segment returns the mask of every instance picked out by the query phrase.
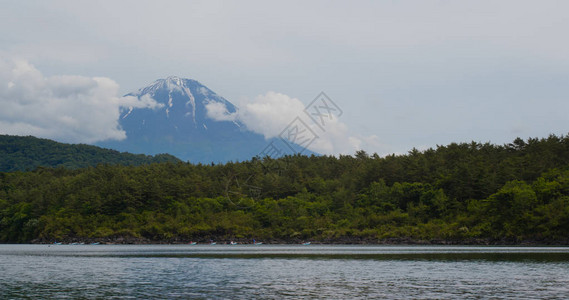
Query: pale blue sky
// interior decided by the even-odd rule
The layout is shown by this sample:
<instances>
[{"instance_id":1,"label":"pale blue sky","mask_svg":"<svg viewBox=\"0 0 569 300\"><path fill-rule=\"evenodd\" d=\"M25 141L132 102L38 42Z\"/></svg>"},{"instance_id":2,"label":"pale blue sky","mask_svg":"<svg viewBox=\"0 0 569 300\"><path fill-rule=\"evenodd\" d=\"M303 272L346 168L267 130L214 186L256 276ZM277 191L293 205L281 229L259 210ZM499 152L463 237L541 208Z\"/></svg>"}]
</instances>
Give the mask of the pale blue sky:
<instances>
[{"instance_id":1,"label":"pale blue sky","mask_svg":"<svg viewBox=\"0 0 569 300\"><path fill-rule=\"evenodd\" d=\"M424 148L456 141L488 141L500 144L509 142L516 137L544 137L551 133L564 134L569 132L569 17L569 1L283 1L279 4L263 1L9 1L2 1L0 15L0 53L3 57L25 59L46 76L59 75L101 76L111 78L119 84L119 93L126 93L148 84L158 78L174 75L195 79L235 104L242 104L270 91L281 93L307 104L321 91L325 91L344 111L341 120L354 135L367 136L376 135L379 142L364 146L364 150L384 154L393 152L404 153L413 147Z\"/></svg>"}]
</instances>

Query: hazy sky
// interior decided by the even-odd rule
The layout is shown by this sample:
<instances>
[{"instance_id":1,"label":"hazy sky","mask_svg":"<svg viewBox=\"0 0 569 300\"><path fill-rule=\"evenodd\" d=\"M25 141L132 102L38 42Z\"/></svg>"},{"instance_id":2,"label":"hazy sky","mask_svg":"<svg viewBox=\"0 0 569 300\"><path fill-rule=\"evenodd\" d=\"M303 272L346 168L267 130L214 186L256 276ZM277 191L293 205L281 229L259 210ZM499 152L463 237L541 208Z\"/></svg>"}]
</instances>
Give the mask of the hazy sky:
<instances>
[{"instance_id":1,"label":"hazy sky","mask_svg":"<svg viewBox=\"0 0 569 300\"><path fill-rule=\"evenodd\" d=\"M36 133L48 123L60 125L40 134L62 140L77 141L64 135L89 135L91 141L121 135L116 132L117 108L130 100L116 97L170 75L196 79L230 101L242 107L292 99L307 104L323 90L342 108L341 124L343 136L338 143L356 136L362 149L381 154L404 153L413 147L422 149L452 142L485 141L501 144L518 137L545 137L551 133L566 134L569 130L569 1L472 1L283 1L278 4L264 1L1 1L0 17L0 133ZM113 104L100 105L113 112L105 118L98 117L95 121L75 122L89 117L77 111L86 109L80 105L68 106L66 101L83 101L95 108L106 96ZM329 153L352 152L353 148L333 146ZM108 122L108 130L93 129L102 121ZM58 129L62 126L77 129L69 134Z\"/></svg>"}]
</instances>

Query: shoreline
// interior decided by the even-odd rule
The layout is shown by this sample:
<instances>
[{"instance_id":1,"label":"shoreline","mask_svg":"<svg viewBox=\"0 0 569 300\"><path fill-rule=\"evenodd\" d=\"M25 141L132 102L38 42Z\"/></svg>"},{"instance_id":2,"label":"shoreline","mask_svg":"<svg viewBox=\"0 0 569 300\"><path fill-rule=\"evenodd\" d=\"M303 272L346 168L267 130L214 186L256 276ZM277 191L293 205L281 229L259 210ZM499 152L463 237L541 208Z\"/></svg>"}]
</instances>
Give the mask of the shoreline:
<instances>
[{"instance_id":1,"label":"shoreline","mask_svg":"<svg viewBox=\"0 0 569 300\"><path fill-rule=\"evenodd\" d=\"M522 246L569 246L569 240L524 240L502 239L498 240L484 239L448 240L442 240L438 239L428 240L412 238L393 238L378 240L380 239L344 237L345 238L327 239L292 239L288 240L282 239L256 239L256 242L266 245L295 245L307 243L311 245L375 245L430 246ZM210 245L212 241L217 245L230 245L232 241L240 245L254 245L254 239L230 239L224 238L216 239L214 238L189 240L187 239L180 239L158 240L134 237L113 237L111 238L70 238L59 240L42 240L38 239L27 242L27 244L50 244L59 243L68 245L71 244L81 244L88 245L93 244L110 245L189 245L194 242L198 245ZM13 244L3 242L2 244Z\"/></svg>"}]
</instances>

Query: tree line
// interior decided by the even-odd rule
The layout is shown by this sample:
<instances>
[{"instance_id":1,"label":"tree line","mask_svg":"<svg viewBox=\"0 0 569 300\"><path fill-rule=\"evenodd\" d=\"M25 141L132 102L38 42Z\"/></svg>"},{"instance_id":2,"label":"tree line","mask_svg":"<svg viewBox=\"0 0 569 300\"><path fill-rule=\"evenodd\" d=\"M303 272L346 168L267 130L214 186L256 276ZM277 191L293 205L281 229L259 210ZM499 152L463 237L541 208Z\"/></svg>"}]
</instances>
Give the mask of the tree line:
<instances>
[{"instance_id":1,"label":"tree line","mask_svg":"<svg viewBox=\"0 0 569 300\"><path fill-rule=\"evenodd\" d=\"M380 156L360 151L354 155L326 156L306 156L296 155L273 159L268 157L215 165L168 162L134 166L103 164L78 169L41 167L32 171L0 173L0 242L38 242L130 239L136 241L175 242L221 240L260 240L286 242L310 241L345 242L420 241L454 243L522 243L567 244L569 235L569 137L552 135L546 138L517 139L506 145L495 145L488 143L454 143L422 151L414 149L403 155Z\"/></svg>"}]
</instances>

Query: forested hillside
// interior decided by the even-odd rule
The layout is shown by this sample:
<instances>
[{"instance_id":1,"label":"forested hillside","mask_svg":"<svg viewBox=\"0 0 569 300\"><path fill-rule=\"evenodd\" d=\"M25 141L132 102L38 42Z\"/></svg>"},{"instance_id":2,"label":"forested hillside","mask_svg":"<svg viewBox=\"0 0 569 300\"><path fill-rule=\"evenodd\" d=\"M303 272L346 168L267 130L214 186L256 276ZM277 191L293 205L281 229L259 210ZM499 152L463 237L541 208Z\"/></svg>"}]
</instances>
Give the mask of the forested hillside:
<instances>
[{"instance_id":1,"label":"forested hillside","mask_svg":"<svg viewBox=\"0 0 569 300\"><path fill-rule=\"evenodd\" d=\"M138 154L123 153L113 150L100 148L95 146L80 144L65 144L46 139L42 139L30 136L25 137L19 136L0 135L0 171L6 172L17 171L30 171L40 167L62 167L72 169L77 169L100 164L137 165L162 162L176 162L180 160L170 155L164 154L153 156Z\"/></svg>"},{"instance_id":2,"label":"forested hillside","mask_svg":"<svg viewBox=\"0 0 569 300\"><path fill-rule=\"evenodd\" d=\"M0 173L0 242L103 241L152 241L175 242L221 240L256 240L290 242L307 240L329 242L386 242L417 241L455 243L544 243L567 244L569 235L569 136L553 136L543 139L515 140L512 144L498 145L475 143L452 144L423 151L412 150L408 154L383 157L360 152L353 156L290 156L275 160L267 159L219 165L194 165L187 163L166 163L137 166L102 165L75 170L42 168L31 172Z\"/></svg>"}]
</instances>

